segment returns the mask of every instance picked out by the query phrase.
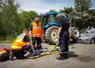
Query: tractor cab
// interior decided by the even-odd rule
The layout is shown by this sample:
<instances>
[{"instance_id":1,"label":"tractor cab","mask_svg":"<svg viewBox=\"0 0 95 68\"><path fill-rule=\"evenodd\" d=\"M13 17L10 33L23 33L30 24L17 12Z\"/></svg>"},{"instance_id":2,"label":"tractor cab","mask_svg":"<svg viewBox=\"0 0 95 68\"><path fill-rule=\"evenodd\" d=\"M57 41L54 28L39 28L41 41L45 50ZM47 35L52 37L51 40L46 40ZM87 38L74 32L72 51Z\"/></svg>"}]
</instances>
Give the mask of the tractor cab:
<instances>
[{"instance_id":1,"label":"tractor cab","mask_svg":"<svg viewBox=\"0 0 95 68\"><path fill-rule=\"evenodd\" d=\"M51 26L54 25L58 26L56 25L58 25L56 18L56 14L57 16L58 12L50 12L43 15L43 20L44 28L46 29Z\"/></svg>"},{"instance_id":2,"label":"tractor cab","mask_svg":"<svg viewBox=\"0 0 95 68\"><path fill-rule=\"evenodd\" d=\"M43 15L43 24L45 25L44 28L46 29L51 26L55 26L53 25L58 26L57 20L56 17L58 13L59 15L59 12L50 12ZM64 17L65 16L66 18L65 14L62 13Z\"/></svg>"}]
</instances>

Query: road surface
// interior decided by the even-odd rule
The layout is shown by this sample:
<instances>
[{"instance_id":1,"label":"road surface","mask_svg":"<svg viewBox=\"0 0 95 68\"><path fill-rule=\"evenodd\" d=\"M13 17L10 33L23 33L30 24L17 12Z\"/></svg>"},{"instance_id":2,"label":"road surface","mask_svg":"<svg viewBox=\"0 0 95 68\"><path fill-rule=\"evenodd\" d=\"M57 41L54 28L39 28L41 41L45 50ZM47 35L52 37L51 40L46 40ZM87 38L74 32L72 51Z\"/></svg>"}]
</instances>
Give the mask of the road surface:
<instances>
[{"instance_id":1,"label":"road surface","mask_svg":"<svg viewBox=\"0 0 95 68\"><path fill-rule=\"evenodd\" d=\"M75 48L71 48L70 51L70 55L69 59L65 60L57 60L56 58L58 55L58 53L56 54L46 56L38 58L39 59L31 59L21 60L9 61L11 60L1 63L0 64L0 68L95 68L95 45L87 44L73 44L73 47ZM4 47L9 48L11 44L0 44L0 47ZM48 44L43 44L44 46L48 46Z\"/></svg>"}]
</instances>

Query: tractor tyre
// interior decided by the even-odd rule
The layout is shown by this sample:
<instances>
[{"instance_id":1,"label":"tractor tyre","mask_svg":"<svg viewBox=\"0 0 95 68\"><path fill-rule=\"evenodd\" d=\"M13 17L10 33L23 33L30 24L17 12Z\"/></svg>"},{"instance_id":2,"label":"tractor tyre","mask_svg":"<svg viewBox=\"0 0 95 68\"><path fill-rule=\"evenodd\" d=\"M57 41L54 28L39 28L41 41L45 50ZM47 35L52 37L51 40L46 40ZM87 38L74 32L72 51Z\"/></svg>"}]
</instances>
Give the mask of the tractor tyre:
<instances>
[{"instance_id":1,"label":"tractor tyre","mask_svg":"<svg viewBox=\"0 0 95 68\"><path fill-rule=\"evenodd\" d=\"M76 42L80 36L80 33L78 28L76 27L71 27L70 30L71 34L72 32L71 38L72 38L74 42Z\"/></svg>"},{"instance_id":2,"label":"tractor tyre","mask_svg":"<svg viewBox=\"0 0 95 68\"><path fill-rule=\"evenodd\" d=\"M46 42L50 43L51 44L58 44L58 42L59 42L57 38L58 26L53 26L49 27L47 30L46 28L45 34L45 38Z\"/></svg>"}]
</instances>

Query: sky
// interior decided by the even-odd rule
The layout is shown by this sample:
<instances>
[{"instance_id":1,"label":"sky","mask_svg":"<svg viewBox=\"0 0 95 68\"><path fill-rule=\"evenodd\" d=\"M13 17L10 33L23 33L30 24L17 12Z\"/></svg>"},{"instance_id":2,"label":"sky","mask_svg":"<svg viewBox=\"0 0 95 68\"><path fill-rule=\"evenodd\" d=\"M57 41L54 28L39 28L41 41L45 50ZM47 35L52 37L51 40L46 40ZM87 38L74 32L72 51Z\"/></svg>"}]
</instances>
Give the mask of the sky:
<instances>
[{"instance_id":1,"label":"sky","mask_svg":"<svg viewBox=\"0 0 95 68\"><path fill-rule=\"evenodd\" d=\"M21 11L20 9L19 13L20 12L23 10L28 11L33 10L37 12L38 14L43 13L45 13L51 9L54 9L58 11L59 9L63 9L65 7L74 7L74 0L16 0L20 6ZM95 0L92 0L92 7L90 8L95 8Z\"/></svg>"}]
</instances>

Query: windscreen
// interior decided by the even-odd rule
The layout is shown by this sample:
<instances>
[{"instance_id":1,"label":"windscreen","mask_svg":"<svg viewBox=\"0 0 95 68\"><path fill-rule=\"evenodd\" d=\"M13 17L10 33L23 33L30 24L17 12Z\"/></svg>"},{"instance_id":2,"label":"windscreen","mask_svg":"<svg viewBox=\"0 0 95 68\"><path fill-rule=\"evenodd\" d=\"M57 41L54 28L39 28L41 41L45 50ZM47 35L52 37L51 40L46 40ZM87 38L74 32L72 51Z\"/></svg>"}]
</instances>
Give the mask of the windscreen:
<instances>
[{"instance_id":1,"label":"windscreen","mask_svg":"<svg viewBox=\"0 0 95 68\"><path fill-rule=\"evenodd\" d=\"M48 16L44 16L43 19L44 24L47 24L58 21L56 19L56 15L46 15Z\"/></svg>"}]
</instances>

